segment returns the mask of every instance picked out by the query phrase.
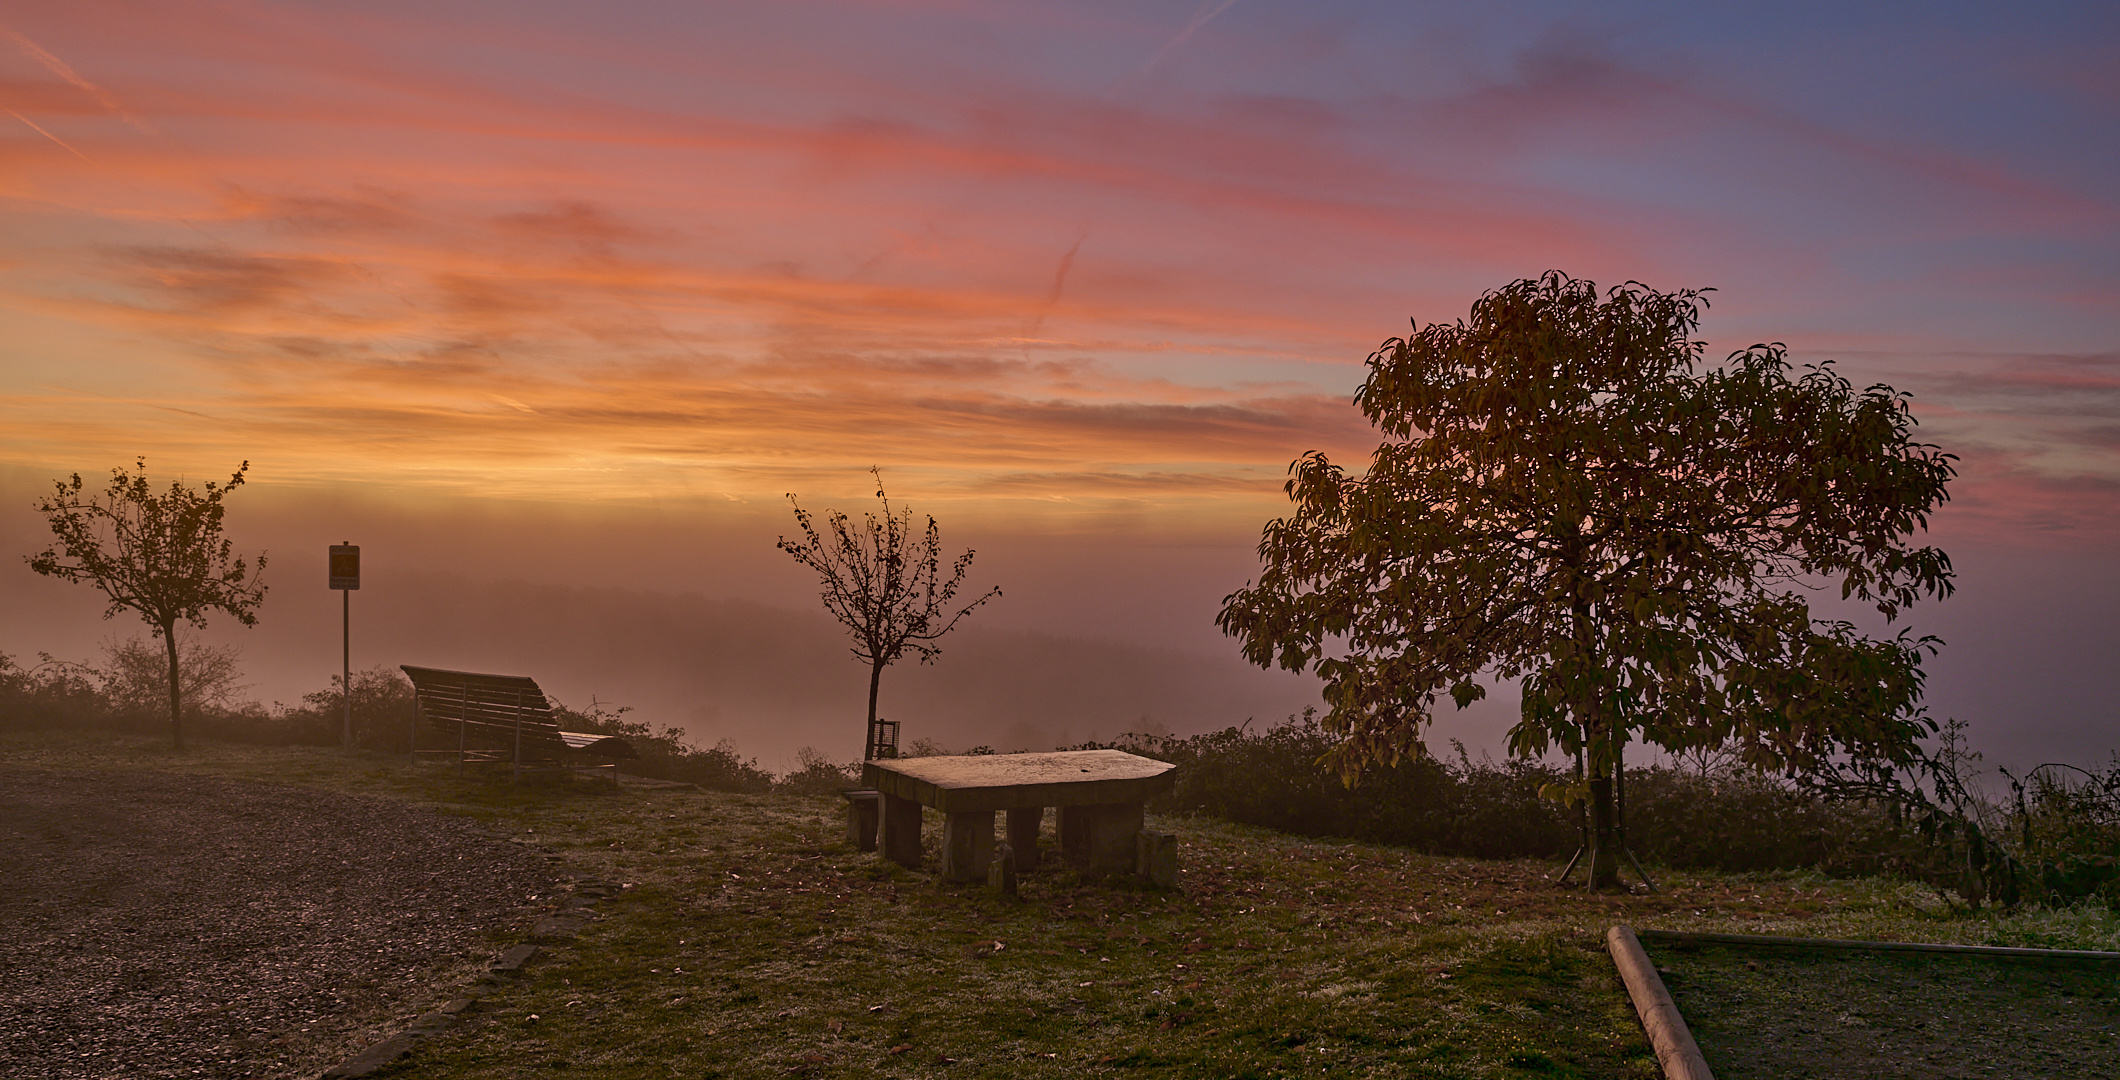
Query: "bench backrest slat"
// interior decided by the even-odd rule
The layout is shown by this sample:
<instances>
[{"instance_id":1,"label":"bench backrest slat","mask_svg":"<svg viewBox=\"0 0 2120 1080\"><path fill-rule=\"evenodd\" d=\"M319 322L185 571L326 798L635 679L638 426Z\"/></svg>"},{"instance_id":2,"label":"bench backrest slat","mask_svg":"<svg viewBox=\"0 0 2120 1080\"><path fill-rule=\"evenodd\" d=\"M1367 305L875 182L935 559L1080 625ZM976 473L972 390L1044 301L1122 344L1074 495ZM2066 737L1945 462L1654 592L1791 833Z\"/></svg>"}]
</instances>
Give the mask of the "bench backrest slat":
<instances>
[{"instance_id":1,"label":"bench backrest slat","mask_svg":"<svg viewBox=\"0 0 2120 1080\"><path fill-rule=\"evenodd\" d=\"M412 680L422 716L431 724L453 731L460 725L470 731L498 737L513 738L519 727L525 742L549 749L563 746L558 725L552 718L551 705L533 679L528 677L474 673L401 665L401 669Z\"/></svg>"}]
</instances>

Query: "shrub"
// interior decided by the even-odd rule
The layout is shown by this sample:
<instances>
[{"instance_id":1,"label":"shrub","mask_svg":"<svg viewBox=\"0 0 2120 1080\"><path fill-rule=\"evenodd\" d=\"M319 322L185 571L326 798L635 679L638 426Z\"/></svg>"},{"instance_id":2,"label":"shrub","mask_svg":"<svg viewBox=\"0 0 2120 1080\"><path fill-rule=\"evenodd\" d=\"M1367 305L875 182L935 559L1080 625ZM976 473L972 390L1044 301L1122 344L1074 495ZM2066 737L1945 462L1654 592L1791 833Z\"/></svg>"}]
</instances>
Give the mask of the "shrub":
<instances>
[{"instance_id":1,"label":"shrub","mask_svg":"<svg viewBox=\"0 0 2120 1080\"><path fill-rule=\"evenodd\" d=\"M2008 824L2027 892L2050 902L2092 899L2120 909L2120 755L2115 755L2102 772L2058 764L2040 765L2020 779L2005 773L2012 783L2015 813Z\"/></svg>"},{"instance_id":2,"label":"shrub","mask_svg":"<svg viewBox=\"0 0 2120 1080\"><path fill-rule=\"evenodd\" d=\"M95 670L112 713L136 725L160 727L168 722L168 661L162 642L136 636L120 641L113 638L104 644L104 666ZM237 710L242 692L247 689L239 665L241 649L233 645L214 646L178 637L179 685L187 724L209 715Z\"/></svg>"},{"instance_id":3,"label":"shrub","mask_svg":"<svg viewBox=\"0 0 2120 1080\"><path fill-rule=\"evenodd\" d=\"M855 785L857 778L856 766L835 764L814 748L804 747L797 752L799 767L779 778L773 785L775 791L814 795L834 794Z\"/></svg>"},{"instance_id":4,"label":"shrub","mask_svg":"<svg viewBox=\"0 0 2120 1080\"><path fill-rule=\"evenodd\" d=\"M1429 755L1368 771L1358 787L1348 788L1321 762L1335 742L1307 713L1258 732L1242 726L1188 738L1129 736L1114 744L1085 744L1079 748L1122 748L1180 765L1176 786L1156 808L1198 812L1291 833L1395 844L1432 854L1485 858L1566 858L1582 842L1578 811L1540 796L1541 787L1570 779L1571 769L1543 762L1472 760L1460 744L1453 759ZM1628 843L1640 858L1670 866L1741 871L1814 867L1847 872L1874 872L1909 842L1910 834L1874 807L1825 799L1769 778L1727 770L1700 772L1658 766L1626 770Z\"/></svg>"},{"instance_id":5,"label":"shrub","mask_svg":"<svg viewBox=\"0 0 2120 1080\"><path fill-rule=\"evenodd\" d=\"M200 729L217 737L270 744L337 745L343 741L346 705L336 676L328 687L303 695L300 706L269 709L255 707L235 711ZM396 754L410 753L415 696L410 682L397 668L379 666L353 673L351 710L354 745L362 748ZM422 730L417 737L431 749L439 739L431 730Z\"/></svg>"},{"instance_id":6,"label":"shrub","mask_svg":"<svg viewBox=\"0 0 2120 1080\"><path fill-rule=\"evenodd\" d=\"M61 727L107 726L111 719L109 703L102 693L96 670L86 665L59 660L40 652L38 665L25 669L4 653L0 653L0 729L21 729Z\"/></svg>"},{"instance_id":7,"label":"shrub","mask_svg":"<svg viewBox=\"0 0 2120 1080\"><path fill-rule=\"evenodd\" d=\"M755 759L741 759L731 741L724 739L711 748L701 748L688 742L681 730L667 725L657 732L646 722L624 720L628 707L612 708L593 699L589 711L579 712L553 702L554 718L563 729L623 737L640 755L639 760L624 762L621 767L630 774L697 785L708 790L760 794L773 788L773 775L759 768Z\"/></svg>"}]
</instances>

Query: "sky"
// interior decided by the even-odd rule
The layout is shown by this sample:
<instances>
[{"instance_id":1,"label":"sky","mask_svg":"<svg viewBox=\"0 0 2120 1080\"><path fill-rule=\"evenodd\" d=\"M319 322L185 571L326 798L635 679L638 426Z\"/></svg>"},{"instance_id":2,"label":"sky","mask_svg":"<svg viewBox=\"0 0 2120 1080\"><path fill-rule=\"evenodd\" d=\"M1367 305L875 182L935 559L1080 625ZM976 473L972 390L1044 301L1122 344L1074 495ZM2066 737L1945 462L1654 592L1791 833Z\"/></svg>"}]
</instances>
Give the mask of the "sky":
<instances>
[{"instance_id":1,"label":"sky","mask_svg":"<svg viewBox=\"0 0 2120 1080\"><path fill-rule=\"evenodd\" d=\"M1370 350L1413 324L1459 319L1482 291L1553 268L1602 283L1715 288L1702 330L1711 358L1762 340L1910 393L1923 437L1960 456L1960 476L1929 537L1958 559L1960 594L1909 617L1950 644L1929 666L1932 711L1965 720L1994 754L2100 759L2120 744L2111 614L2120 595L2120 11L2108 5L1172 2L386 3L0 3L0 542L25 555L44 541L31 501L57 477L146 461L155 476L217 481L249 460L229 532L272 558L264 623L207 636L241 646L259 695L292 701L337 670L340 598L323 588L323 546L361 542L370 574L354 600L354 664L475 665L538 676L567 701L630 701L642 716L785 763L799 745L856 745L867 683L775 538L794 530L786 499L860 512L878 465L895 500L942 521L945 544L978 549L971 583L1004 588L932 666L886 676L886 713L957 744L1109 735L1148 722L1183 731L1286 716L1317 697L1309 681L1245 668L1211 623L1221 598L1247 581L1289 461L1313 448L1356 464L1378 440L1349 402ZM0 651L87 658L114 633L95 598L0 557ZM1437 736L1498 748L1508 705L1443 721Z\"/></svg>"}]
</instances>

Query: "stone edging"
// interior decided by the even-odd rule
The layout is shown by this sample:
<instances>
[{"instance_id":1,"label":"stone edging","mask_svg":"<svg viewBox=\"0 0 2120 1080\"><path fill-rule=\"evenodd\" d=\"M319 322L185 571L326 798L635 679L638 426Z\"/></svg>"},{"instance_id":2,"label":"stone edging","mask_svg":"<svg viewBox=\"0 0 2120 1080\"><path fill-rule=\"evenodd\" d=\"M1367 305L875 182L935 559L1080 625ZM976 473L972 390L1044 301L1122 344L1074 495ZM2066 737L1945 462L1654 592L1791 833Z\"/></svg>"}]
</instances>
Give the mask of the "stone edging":
<instances>
[{"instance_id":1,"label":"stone edging","mask_svg":"<svg viewBox=\"0 0 2120 1080\"><path fill-rule=\"evenodd\" d=\"M1713 1076L1674 1002L1631 928L1624 925L1613 925L1607 933L1608 947L1646 1032L1667 1080L1713 1080Z\"/></svg>"},{"instance_id":2,"label":"stone edging","mask_svg":"<svg viewBox=\"0 0 2120 1080\"><path fill-rule=\"evenodd\" d=\"M402 1059L427 1040L447 1032L487 994L518 973L523 966L543 952L538 944L524 941L500 954L489 963L487 970L463 993L438 1009L418 1016L403 1031L370 1045L321 1075L320 1080L358 1080L369 1076ZM621 888L601 883L577 883L555 911L540 918L532 928L531 937L555 945L573 940L582 928L599 918L592 902L617 896Z\"/></svg>"}]
</instances>

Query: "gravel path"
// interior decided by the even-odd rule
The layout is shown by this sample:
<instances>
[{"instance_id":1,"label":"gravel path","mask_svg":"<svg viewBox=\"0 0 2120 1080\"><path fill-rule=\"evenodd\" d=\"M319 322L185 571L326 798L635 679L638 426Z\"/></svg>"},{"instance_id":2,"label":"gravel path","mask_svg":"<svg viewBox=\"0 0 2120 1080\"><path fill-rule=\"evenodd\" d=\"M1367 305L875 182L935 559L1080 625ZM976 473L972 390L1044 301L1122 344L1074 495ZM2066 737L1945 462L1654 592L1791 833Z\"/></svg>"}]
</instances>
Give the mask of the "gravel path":
<instances>
[{"instance_id":1,"label":"gravel path","mask_svg":"<svg viewBox=\"0 0 2120 1080\"><path fill-rule=\"evenodd\" d=\"M497 839L476 822L377 799L230 779L142 772L65 773L0 766L0 1077L76 1078L313 1076L432 1002L436 986L462 979L496 950L491 932L516 927L553 891L552 873L536 851Z\"/></svg>"}]
</instances>

